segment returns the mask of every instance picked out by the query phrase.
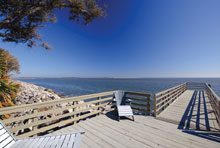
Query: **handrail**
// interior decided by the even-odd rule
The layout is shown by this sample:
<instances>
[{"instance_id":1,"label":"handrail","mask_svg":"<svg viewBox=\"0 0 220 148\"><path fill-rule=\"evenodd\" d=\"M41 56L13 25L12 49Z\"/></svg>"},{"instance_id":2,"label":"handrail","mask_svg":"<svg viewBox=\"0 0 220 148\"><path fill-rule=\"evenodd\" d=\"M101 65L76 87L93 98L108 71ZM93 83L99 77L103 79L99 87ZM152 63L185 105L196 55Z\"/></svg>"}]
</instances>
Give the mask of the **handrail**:
<instances>
[{"instance_id":1,"label":"handrail","mask_svg":"<svg viewBox=\"0 0 220 148\"><path fill-rule=\"evenodd\" d=\"M111 92L106 92L79 96L62 99L42 102L41 103L37 103L25 105L21 105L9 107L1 108L0 111L0 116L4 117L4 115L8 114L12 117L8 119L3 119L2 121L9 129L12 132L18 137L21 138L43 133L51 130L55 128L59 128L68 124L72 124L78 122L78 121L101 113L106 110L107 105L111 105L114 91L109 91Z\"/></svg>"},{"instance_id":2,"label":"handrail","mask_svg":"<svg viewBox=\"0 0 220 148\"><path fill-rule=\"evenodd\" d=\"M169 92L176 89L177 88L183 86L181 85L186 85L186 83L182 83L182 84L169 88L165 90L159 92L155 94L158 98L160 95L167 94L167 92Z\"/></svg>"},{"instance_id":3,"label":"handrail","mask_svg":"<svg viewBox=\"0 0 220 148\"><path fill-rule=\"evenodd\" d=\"M220 98L208 84L206 82L205 87L206 85L206 91L210 100L211 105L215 114L219 127L220 125Z\"/></svg>"},{"instance_id":4,"label":"handrail","mask_svg":"<svg viewBox=\"0 0 220 148\"><path fill-rule=\"evenodd\" d=\"M168 89L157 93L155 94L154 95L154 116L156 117L158 115L164 110L175 100L184 92L186 91L187 87L186 88L186 83L184 83L179 85Z\"/></svg>"},{"instance_id":5,"label":"handrail","mask_svg":"<svg viewBox=\"0 0 220 148\"><path fill-rule=\"evenodd\" d=\"M79 96L64 98L65 99L60 99L48 101L37 103L30 104L20 105L9 107L0 108L0 113L2 114L6 114L17 111L21 111L29 109L39 108L39 106L42 107L47 107L49 105L54 105L63 103L67 103L73 101L77 102L78 101L82 101L90 99L97 97L102 97L104 96L113 94L114 91L108 91L110 92L105 92L92 94Z\"/></svg>"},{"instance_id":6,"label":"handrail","mask_svg":"<svg viewBox=\"0 0 220 148\"><path fill-rule=\"evenodd\" d=\"M56 128L60 128L68 124L73 124L78 122L89 117L97 115L104 112L112 110L112 104L114 93L116 91L105 92L92 94L73 97L66 98L57 100L47 101L39 103L30 104L1 108L0 111L0 121L2 117L2 121L9 129L15 135L19 138L29 137L30 136L39 135L52 130ZM134 112L138 111L138 113L143 112L146 114L150 114L150 94L139 92L130 92L126 91L125 96L131 99L131 106ZM3 118L6 115L8 115L12 118Z\"/></svg>"},{"instance_id":7,"label":"handrail","mask_svg":"<svg viewBox=\"0 0 220 148\"><path fill-rule=\"evenodd\" d=\"M154 115L155 117L161 113L164 110L178 97L187 89L200 90L206 90L207 93L211 104L213 109L216 116L217 121L220 127L220 98L212 89L207 83L189 82L187 82L174 87L168 89L155 94L154 95Z\"/></svg>"}]
</instances>

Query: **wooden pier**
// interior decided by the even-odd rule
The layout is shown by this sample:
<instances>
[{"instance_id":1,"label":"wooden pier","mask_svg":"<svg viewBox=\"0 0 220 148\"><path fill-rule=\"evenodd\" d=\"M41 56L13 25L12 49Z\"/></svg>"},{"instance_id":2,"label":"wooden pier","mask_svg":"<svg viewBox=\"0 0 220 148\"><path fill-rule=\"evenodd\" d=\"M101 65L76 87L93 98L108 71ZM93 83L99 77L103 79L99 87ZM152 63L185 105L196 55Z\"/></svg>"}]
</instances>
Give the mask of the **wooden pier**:
<instances>
[{"instance_id":1,"label":"wooden pier","mask_svg":"<svg viewBox=\"0 0 220 148\"><path fill-rule=\"evenodd\" d=\"M154 114L156 118L161 120L179 125L178 128L185 130L192 130L215 131L220 131L219 125L220 101L218 97L208 85L203 83L185 83L171 89L155 94L155 103Z\"/></svg>"},{"instance_id":2,"label":"wooden pier","mask_svg":"<svg viewBox=\"0 0 220 148\"><path fill-rule=\"evenodd\" d=\"M164 91L153 94L138 92L125 92L125 97L131 99L131 105L132 109L135 114L135 121L132 121L127 118L117 121L117 114L114 109L114 102L113 100L115 91L80 96L45 102L4 108L0 109L0 116L2 121L13 134L19 138L34 136L62 134L70 132L81 131L85 131L82 141L81 147L170 147L207 147L214 148L220 147L220 99L215 93L210 86L204 83L191 83L187 82ZM5 115L11 117L7 119Z\"/></svg>"}]
</instances>

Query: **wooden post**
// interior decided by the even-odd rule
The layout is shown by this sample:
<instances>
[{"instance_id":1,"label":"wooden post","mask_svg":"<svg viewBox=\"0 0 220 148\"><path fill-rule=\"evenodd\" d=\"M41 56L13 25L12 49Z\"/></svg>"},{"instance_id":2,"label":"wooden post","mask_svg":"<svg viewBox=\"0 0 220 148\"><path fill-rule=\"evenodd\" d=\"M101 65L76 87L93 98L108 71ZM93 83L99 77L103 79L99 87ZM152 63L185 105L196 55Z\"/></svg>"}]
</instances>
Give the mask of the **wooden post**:
<instances>
[{"instance_id":1,"label":"wooden post","mask_svg":"<svg viewBox=\"0 0 220 148\"><path fill-rule=\"evenodd\" d=\"M75 106L73 109L73 112L77 111L76 110ZM76 103L77 102L73 101L73 105L76 105ZM74 113L73 118L76 118L76 114L75 115ZM76 124L76 121L74 121L73 124Z\"/></svg>"},{"instance_id":2,"label":"wooden post","mask_svg":"<svg viewBox=\"0 0 220 148\"><path fill-rule=\"evenodd\" d=\"M154 99L154 114L155 118L157 114L156 102L157 104L156 99L156 95L154 93L153 97Z\"/></svg>"},{"instance_id":3,"label":"wooden post","mask_svg":"<svg viewBox=\"0 0 220 148\"><path fill-rule=\"evenodd\" d=\"M218 118L218 120L217 118L219 127L220 125L220 100L218 103L218 116L217 114Z\"/></svg>"},{"instance_id":4,"label":"wooden post","mask_svg":"<svg viewBox=\"0 0 220 148\"><path fill-rule=\"evenodd\" d=\"M37 128L37 126L33 127L32 126L32 131L36 130ZM35 109L34 111L33 109L33 114L35 114L39 111ZM36 122L38 119L36 116L33 120L33 122ZM34 135L35 138L37 135ZM27 124L29 124L28 122ZM29 120L30 120L30 119L29 118Z\"/></svg>"},{"instance_id":5,"label":"wooden post","mask_svg":"<svg viewBox=\"0 0 220 148\"><path fill-rule=\"evenodd\" d=\"M147 96L147 115L150 115L151 108L150 107L150 96Z\"/></svg>"},{"instance_id":6,"label":"wooden post","mask_svg":"<svg viewBox=\"0 0 220 148\"><path fill-rule=\"evenodd\" d=\"M99 112L101 109L101 107L98 107ZM101 100L101 97L98 97L98 100ZM97 105L100 105L100 102L98 102ZM100 112L97 114L100 115L102 113Z\"/></svg>"}]
</instances>

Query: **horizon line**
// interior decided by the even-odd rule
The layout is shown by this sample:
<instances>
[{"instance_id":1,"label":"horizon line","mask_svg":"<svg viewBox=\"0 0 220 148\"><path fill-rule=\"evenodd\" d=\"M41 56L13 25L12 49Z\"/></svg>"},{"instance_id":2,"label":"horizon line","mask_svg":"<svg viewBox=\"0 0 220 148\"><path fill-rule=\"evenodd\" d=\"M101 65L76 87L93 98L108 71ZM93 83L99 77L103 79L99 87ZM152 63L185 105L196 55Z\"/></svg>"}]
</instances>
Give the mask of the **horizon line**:
<instances>
[{"instance_id":1,"label":"horizon line","mask_svg":"<svg viewBox=\"0 0 220 148\"><path fill-rule=\"evenodd\" d=\"M65 78L69 78L84 79L152 79L156 78L154 79L162 78L166 79L167 78L167 79L172 78L177 78L182 79L187 78L185 79L189 78L188 79L192 78L196 79L197 78L199 79L204 78L220 78L220 77L77 77L72 76L60 77L46 77L48 76L44 77L40 76L35 77L26 76L22 77L14 77L12 78L19 79L23 79L27 78L25 79L31 78L29 79L40 78L58 78L56 79Z\"/></svg>"}]
</instances>

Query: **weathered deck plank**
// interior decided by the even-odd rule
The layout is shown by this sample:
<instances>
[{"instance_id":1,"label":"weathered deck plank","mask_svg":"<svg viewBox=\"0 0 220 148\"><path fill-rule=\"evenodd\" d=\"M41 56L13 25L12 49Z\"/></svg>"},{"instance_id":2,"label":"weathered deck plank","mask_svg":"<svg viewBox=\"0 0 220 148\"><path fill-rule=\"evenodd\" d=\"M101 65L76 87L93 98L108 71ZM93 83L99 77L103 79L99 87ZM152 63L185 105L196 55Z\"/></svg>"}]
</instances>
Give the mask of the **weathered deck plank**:
<instances>
[{"instance_id":1,"label":"weathered deck plank","mask_svg":"<svg viewBox=\"0 0 220 148\"><path fill-rule=\"evenodd\" d=\"M179 146L176 142L172 142L166 139L167 138L162 138L153 134L148 131L146 131L139 126L132 126L136 124L126 122L122 122L113 127L116 128L113 130L117 130L119 132L123 131L132 138L136 140L138 140L146 145L148 145L152 147L167 147L165 148L172 147L184 147L180 145ZM105 121L106 126L107 126L112 123L111 122L104 120L103 125ZM133 148L135 146L134 144ZM127 123L129 124L124 124Z\"/></svg>"},{"instance_id":2,"label":"weathered deck plank","mask_svg":"<svg viewBox=\"0 0 220 148\"><path fill-rule=\"evenodd\" d=\"M124 134L116 131L116 130L111 128L111 125L109 128L108 124L109 124L108 122L106 126L106 124L103 124L103 122L99 122L101 121L99 118L99 121L95 121L97 120L91 120L90 123L91 125L96 126L100 129L103 131L101 132L109 133L107 134L113 138L111 139L114 139L120 142L125 145L128 145L128 147L135 147L133 146L141 147L145 147L147 146L142 143L134 139L132 139L128 136L124 136Z\"/></svg>"},{"instance_id":3,"label":"weathered deck plank","mask_svg":"<svg viewBox=\"0 0 220 148\"><path fill-rule=\"evenodd\" d=\"M174 143L179 143L185 145L189 147L206 147L206 145L213 147L215 146L212 141L195 136L190 135L185 133L180 130L177 130L177 125L171 124L167 122L162 121L153 119L149 120L144 119L141 117L135 117L139 119L138 120L139 124L137 124L133 127L137 126L143 130L144 131L150 134L151 133L157 135L158 137L162 137L170 140L176 142Z\"/></svg>"},{"instance_id":4,"label":"weathered deck plank","mask_svg":"<svg viewBox=\"0 0 220 148\"><path fill-rule=\"evenodd\" d=\"M104 147L108 148L113 147L157 147L168 148L172 147L189 148L187 147L196 148L205 148L209 147L212 148L216 148L220 147L220 143L188 133L182 131L178 129L178 125L173 124L156 119L152 117L140 116L135 116L135 122L128 119L123 119L119 122L115 120L111 117L105 115L101 115L96 117L82 121L74 125L63 128L51 134L66 133L84 129L85 133L82 138L81 148L95 147L99 148L100 147Z\"/></svg>"}]
</instances>

